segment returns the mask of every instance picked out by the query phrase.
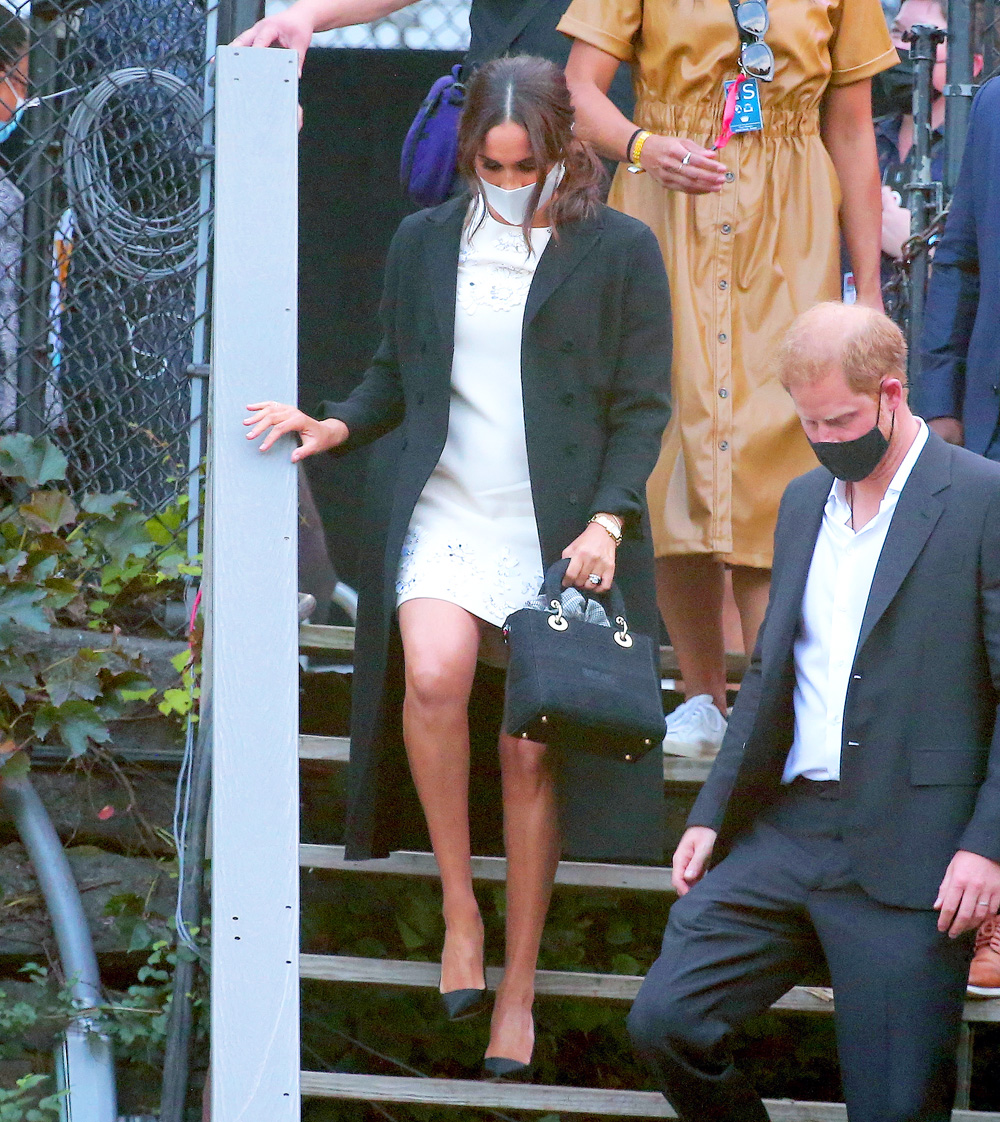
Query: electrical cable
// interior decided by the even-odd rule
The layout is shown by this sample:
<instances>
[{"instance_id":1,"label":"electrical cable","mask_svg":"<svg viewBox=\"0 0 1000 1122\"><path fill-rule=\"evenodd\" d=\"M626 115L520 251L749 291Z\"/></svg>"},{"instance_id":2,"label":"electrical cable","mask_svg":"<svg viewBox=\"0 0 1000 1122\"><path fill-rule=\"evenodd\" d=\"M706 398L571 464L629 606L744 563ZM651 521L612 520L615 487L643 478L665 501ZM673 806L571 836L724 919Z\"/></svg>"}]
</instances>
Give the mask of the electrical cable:
<instances>
[{"instance_id":1,"label":"electrical cable","mask_svg":"<svg viewBox=\"0 0 1000 1122\"><path fill-rule=\"evenodd\" d=\"M109 74L88 91L73 111L66 126L65 157L66 183L70 204L89 232L92 246L114 273L127 278L149 281L163 279L187 272L196 265L198 228L201 209L197 195L173 214L145 216L127 203L124 193L138 185L117 180L108 149L109 136L117 147L144 139L140 133L122 137L120 122L111 119L126 97L159 90L160 99L179 117L183 135L190 143L183 155L199 160L202 102L190 85L174 74L157 68L128 67ZM152 185L155 167L143 169Z\"/></svg>"}]
</instances>

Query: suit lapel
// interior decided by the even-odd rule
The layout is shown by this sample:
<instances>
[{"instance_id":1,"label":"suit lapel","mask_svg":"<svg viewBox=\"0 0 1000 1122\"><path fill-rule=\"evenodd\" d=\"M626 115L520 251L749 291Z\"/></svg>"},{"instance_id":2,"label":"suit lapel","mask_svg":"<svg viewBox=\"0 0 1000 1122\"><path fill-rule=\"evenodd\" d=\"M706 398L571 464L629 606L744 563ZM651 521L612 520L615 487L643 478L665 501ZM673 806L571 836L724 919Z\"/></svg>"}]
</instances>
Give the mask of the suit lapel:
<instances>
[{"instance_id":1,"label":"suit lapel","mask_svg":"<svg viewBox=\"0 0 1000 1122\"><path fill-rule=\"evenodd\" d=\"M550 239L540 258L531 283L525 309L523 324L526 328L547 300L576 268L597 242L602 229L602 223L599 217L568 223L560 229L558 241L554 237Z\"/></svg>"},{"instance_id":2,"label":"suit lapel","mask_svg":"<svg viewBox=\"0 0 1000 1122\"><path fill-rule=\"evenodd\" d=\"M951 461L949 447L932 431L900 494L875 571L864 615L857 648L859 652L897 593L932 532L945 506L936 494L950 485Z\"/></svg>"}]
</instances>

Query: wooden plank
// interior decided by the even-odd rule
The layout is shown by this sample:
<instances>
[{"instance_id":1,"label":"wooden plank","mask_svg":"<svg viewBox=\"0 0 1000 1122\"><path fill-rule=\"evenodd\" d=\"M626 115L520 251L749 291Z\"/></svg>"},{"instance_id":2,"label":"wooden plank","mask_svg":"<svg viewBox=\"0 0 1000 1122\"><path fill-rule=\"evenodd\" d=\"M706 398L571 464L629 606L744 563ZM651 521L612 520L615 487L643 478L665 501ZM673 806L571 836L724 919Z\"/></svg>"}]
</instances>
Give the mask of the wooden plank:
<instances>
[{"instance_id":1,"label":"wooden plank","mask_svg":"<svg viewBox=\"0 0 1000 1122\"><path fill-rule=\"evenodd\" d=\"M562 861L557 868L556 885L638 891L654 891L673 895L673 889L670 883L671 869L664 866L644 866ZM345 872L435 878L440 874L433 854L413 851L397 851L387 858L362 861L345 861L343 846L305 844L300 847L300 865L305 868L318 868ZM506 860L501 857L474 856L471 861L474 880L489 882L504 882L506 875Z\"/></svg>"},{"instance_id":2,"label":"wooden plank","mask_svg":"<svg viewBox=\"0 0 1000 1122\"><path fill-rule=\"evenodd\" d=\"M349 760L350 743L347 737L327 737L311 735L304 735L299 737L299 755L302 760L324 761L345 766ZM697 784L705 781L712 765L712 761L670 756L663 756L664 782Z\"/></svg>"},{"instance_id":3,"label":"wooden plank","mask_svg":"<svg viewBox=\"0 0 1000 1122\"><path fill-rule=\"evenodd\" d=\"M526 1084L302 1071L301 1076L302 1095L306 1097L496 1109L505 1109L640 1118L672 1119L677 1116L660 1093ZM843 1104L784 1100L766 1100L765 1104L772 1122L846 1122L846 1109ZM953 1111L952 1122L1000 1122L1000 1112Z\"/></svg>"},{"instance_id":4,"label":"wooden plank","mask_svg":"<svg viewBox=\"0 0 1000 1122\"><path fill-rule=\"evenodd\" d=\"M336 626L309 624L303 623L299 630L299 644L301 650L324 650L350 653L354 648L354 628L349 626ZM747 667L748 660L745 655L731 652L726 654L727 683L740 683ZM661 646L661 672L664 677L677 679L682 676L673 646Z\"/></svg>"},{"instance_id":5,"label":"wooden plank","mask_svg":"<svg viewBox=\"0 0 1000 1122\"><path fill-rule=\"evenodd\" d=\"M438 988L440 969L437 963L415 962L339 956L301 954L300 959L300 978L327 982L414 988ZM536 993L540 996L563 997L631 1004L643 979L638 976L562 971L538 970L535 977ZM826 987L800 987L795 987L771 1007L783 1011L829 1014L834 1011L833 991ZM1000 999L965 1002L964 1021L980 1023L1000 1023ZM486 968L487 987L495 991L503 975L502 968Z\"/></svg>"},{"instance_id":6,"label":"wooden plank","mask_svg":"<svg viewBox=\"0 0 1000 1122\"><path fill-rule=\"evenodd\" d=\"M299 1122L298 843L298 764L297 475L289 457L295 441L288 435L265 457L245 438L246 403L270 399L296 402L297 320L297 55L291 50L253 50L219 46L216 67L215 238L206 573L207 607L205 696L211 707L213 734L211 1080L211 1115L217 1120Z\"/></svg>"}]
</instances>

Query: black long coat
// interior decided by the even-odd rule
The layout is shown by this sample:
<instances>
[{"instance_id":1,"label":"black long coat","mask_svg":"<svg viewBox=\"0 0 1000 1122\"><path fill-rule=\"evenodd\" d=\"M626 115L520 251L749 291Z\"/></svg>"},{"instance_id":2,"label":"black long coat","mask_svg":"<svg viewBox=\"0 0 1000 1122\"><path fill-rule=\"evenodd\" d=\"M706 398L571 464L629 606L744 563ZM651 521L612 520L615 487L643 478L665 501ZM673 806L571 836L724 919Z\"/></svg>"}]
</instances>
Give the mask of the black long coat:
<instances>
[{"instance_id":1,"label":"black long coat","mask_svg":"<svg viewBox=\"0 0 1000 1122\"><path fill-rule=\"evenodd\" d=\"M645 484L659 452L661 435L667 421L671 339L667 281L656 239L644 224L602 206L595 217L563 226L540 255L524 313L521 362L528 464L543 562L549 566L582 531L593 512L608 511L624 519L624 540L618 552L616 579L622 590L631 629L655 636L658 630ZM370 460L356 642L346 849L350 860L384 855L398 845L402 800L412 794L401 737L402 653L395 618L395 579L400 551L415 503L440 457L448 432L459 243L469 200L466 195L404 219L389 249L382 306L383 340L364 379L345 402L324 405L325 416L344 419L351 433L341 452L381 437ZM589 757L566 758L561 767L561 821L565 852L577 857L661 859L662 763L656 751L637 764L620 764Z\"/></svg>"}]
</instances>

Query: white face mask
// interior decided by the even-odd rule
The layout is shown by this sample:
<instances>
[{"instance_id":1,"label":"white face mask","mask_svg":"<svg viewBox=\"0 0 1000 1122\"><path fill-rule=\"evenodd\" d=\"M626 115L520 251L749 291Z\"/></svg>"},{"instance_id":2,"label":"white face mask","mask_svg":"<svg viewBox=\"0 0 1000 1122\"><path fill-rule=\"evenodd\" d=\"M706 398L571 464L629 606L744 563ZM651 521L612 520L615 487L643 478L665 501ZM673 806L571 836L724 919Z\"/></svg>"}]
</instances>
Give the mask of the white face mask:
<instances>
[{"instance_id":1,"label":"white face mask","mask_svg":"<svg viewBox=\"0 0 1000 1122\"><path fill-rule=\"evenodd\" d=\"M512 225L523 226L537 181L520 188L508 190L489 183L480 177L480 186L490 207L501 218ZM560 160L549 171L544 182L536 209L536 213L550 201L564 174L564 164Z\"/></svg>"}]
</instances>

